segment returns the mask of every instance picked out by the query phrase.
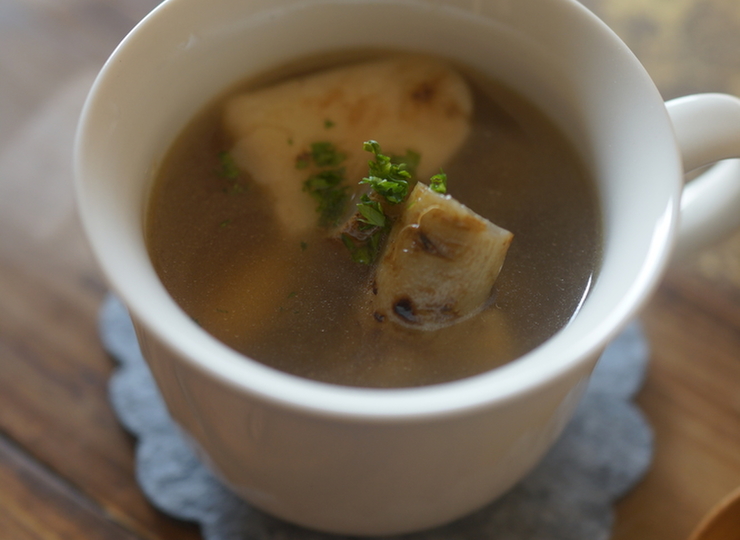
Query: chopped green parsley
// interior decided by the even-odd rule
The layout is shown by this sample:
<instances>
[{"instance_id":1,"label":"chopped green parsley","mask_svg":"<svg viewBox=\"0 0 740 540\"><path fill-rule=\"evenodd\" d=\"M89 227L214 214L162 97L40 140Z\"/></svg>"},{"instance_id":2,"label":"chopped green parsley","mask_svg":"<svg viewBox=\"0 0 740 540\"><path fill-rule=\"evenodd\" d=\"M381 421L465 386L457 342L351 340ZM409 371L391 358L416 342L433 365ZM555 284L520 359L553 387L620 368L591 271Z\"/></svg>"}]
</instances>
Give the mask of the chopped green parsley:
<instances>
[{"instance_id":1,"label":"chopped green parsley","mask_svg":"<svg viewBox=\"0 0 740 540\"><path fill-rule=\"evenodd\" d=\"M343 243L350 253L353 261L359 263L369 265L374 262L379 252L383 235L381 230L372 235L366 241L357 243L350 235L343 233L341 237Z\"/></svg>"},{"instance_id":2,"label":"chopped green parsley","mask_svg":"<svg viewBox=\"0 0 740 540\"><path fill-rule=\"evenodd\" d=\"M421 155L419 153L412 150L408 149L405 155L401 156L397 155L391 155L390 157L391 163L397 165L404 164L406 169L414 176L415 174L421 159Z\"/></svg>"},{"instance_id":3,"label":"chopped green parsley","mask_svg":"<svg viewBox=\"0 0 740 540\"><path fill-rule=\"evenodd\" d=\"M228 181L228 185L224 186L222 191L227 194L241 194L248 191L249 185L244 182L244 176L241 172L232 155L228 151L223 151L218 153L219 164L215 172L219 177Z\"/></svg>"},{"instance_id":4,"label":"chopped green parsley","mask_svg":"<svg viewBox=\"0 0 740 540\"><path fill-rule=\"evenodd\" d=\"M365 141L363 146L365 150L374 154L376 160L368 162L369 176L362 179L360 183L369 184L373 190L382 196L391 204L399 204L408 196L411 174L407 169L406 162L393 163L390 157L382 154L380 146L375 140Z\"/></svg>"},{"instance_id":5,"label":"chopped green parsley","mask_svg":"<svg viewBox=\"0 0 740 540\"><path fill-rule=\"evenodd\" d=\"M317 167L331 167L336 166L343 162L346 158L346 154L339 152L331 142L317 142L311 144L311 156Z\"/></svg>"},{"instance_id":6,"label":"chopped green parsley","mask_svg":"<svg viewBox=\"0 0 740 540\"><path fill-rule=\"evenodd\" d=\"M358 211L362 217L358 220L369 227L385 227L386 223L386 217L379 201L373 201L367 194L363 194L360 201L357 205Z\"/></svg>"},{"instance_id":7,"label":"chopped green parsley","mask_svg":"<svg viewBox=\"0 0 740 540\"><path fill-rule=\"evenodd\" d=\"M409 150L403 156L391 155L384 155L378 142L370 139L364 143L363 148L374 155L375 159L368 163L369 174L359 182L370 186L375 194L364 194L357 204L356 226L360 234L342 234L342 240L356 263L372 264L378 256L382 242L391 227L391 220L384 210L384 203L395 205L405 201L415 181L414 177L421 158L419 153ZM444 195L447 190L447 176L441 168L439 173L430 178L430 189Z\"/></svg>"},{"instance_id":8,"label":"chopped green parsley","mask_svg":"<svg viewBox=\"0 0 740 540\"><path fill-rule=\"evenodd\" d=\"M240 176L240 172L232 155L228 151L223 151L218 154L220 164L220 168L218 172L219 176L230 179L235 179Z\"/></svg>"},{"instance_id":9,"label":"chopped green parsley","mask_svg":"<svg viewBox=\"0 0 740 540\"><path fill-rule=\"evenodd\" d=\"M342 167L337 169L327 169L316 173L310 176L304 183L304 189L312 193L314 192L321 191L339 186L344 179L344 170Z\"/></svg>"},{"instance_id":10,"label":"chopped green parsley","mask_svg":"<svg viewBox=\"0 0 740 540\"><path fill-rule=\"evenodd\" d=\"M431 190L444 195L447 191L447 175L444 171L440 169L440 173L433 175L430 179L430 188Z\"/></svg>"},{"instance_id":11,"label":"chopped green parsley","mask_svg":"<svg viewBox=\"0 0 740 540\"><path fill-rule=\"evenodd\" d=\"M364 142L363 149L374 154L375 160L368 163L369 174L360 183L369 185L377 197L364 193L357 204L357 228L363 233L355 237L345 232L342 236L342 241L349 251L353 261L364 264L372 264L378 256L382 242L390 227L390 221L383 208L383 201L392 204L399 204L407 198L412 180L413 173L418 165L420 158L419 154L410 150L403 156L390 156L384 155L378 142L373 140Z\"/></svg>"},{"instance_id":12,"label":"chopped green parsley","mask_svg":"<svg viewBox=\"0 0 740 540\"><path fill-rule=\"evenodd\" d=\"M346 158L345 154L338 151L331 142L322 141L311 144L310 151L300 154L296 159L296 167L300 169L307 168L312 164L319 169L305 180L303 189L314 197L318 202L317 211L320 215L319 222L320 226L325 227L335 226L344 213L349 197L349 188L343 184L345 179L345 169L339 166Z\"/></svg>"}]
</instances>

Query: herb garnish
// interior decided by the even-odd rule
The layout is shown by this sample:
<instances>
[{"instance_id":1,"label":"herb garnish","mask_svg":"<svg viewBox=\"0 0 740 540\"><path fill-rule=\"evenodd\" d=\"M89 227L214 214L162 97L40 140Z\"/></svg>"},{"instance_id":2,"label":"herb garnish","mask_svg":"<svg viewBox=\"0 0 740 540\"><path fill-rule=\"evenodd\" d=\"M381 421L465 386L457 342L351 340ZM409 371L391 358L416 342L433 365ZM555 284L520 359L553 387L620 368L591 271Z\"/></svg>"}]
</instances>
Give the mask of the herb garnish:
<instances>
[{"instance_id":1,"label":"herb garnish","mask_svg":"<svg viewBox=\"0 0 740 540\"><path fill-rule=\"evenodd\" d=\"M447 176L441 168L440 173L433 175L430 179L430 188L431 190L441 194L446 194L447 190Z\"/></svg>"},{"instance_id":2,"label":"herb garnish","mask_svg":"<svg viewBox=\"0 0 740 540\"><path fill-rule=\"evenodd\" d=\"M324 122L324 127L327 129L329 129L335 126L335 122L334 122L330 119L326 118Z\"/></svg>"},{"instance_id":3,"label":"herb garnish","mask_svg":"<svg viewBox=\"0 0 740 540\"><path fill-rule=\"evenodd\" d=\"M360 222L372 227L384 227L386 224L386 217L379 201L372 200L367 194L363 194L360 201L357 205L358 210L361 215L359 219Z\"/></svg>"},{"instance_id":4,"label":"herb garnish","mask_svg":"<svg viewBox=\"0 0 740 540\"><path fill-rule=\"evenodd\" d=\"M304 187L306 191L313 192L324 190L338 186L344 179L344 168L339 168L337 169L326 169L310 176L304 183Z\"/></svg>"},{"instance_id":5,"label":"herb garnish","mask_svg":"<svg viewBox=\"0 0 740 540\"><path fill-rule=\"evenodd\" d=\"M239 181L242 177L241 172L232 155L228 151L223 151L218 153L219 166L216 172L220 177L231 181L228 186L223 188L223 192L227 194L239 194L244 193L248 190L249 185Z\"/></svg>"},{"instance_id":6,"label":"herb garnish","mask_svg":"<svg viewBox=\"0 0 740 540\"><path fill-rule=\"evenodd\" d=\"M321 170L310 175L304 183L303 189L314 197L318 202L317 211L320 215L319 224L323 227L330 227L336 225L343 214L348 200L349 200L348 187L343 184L345 177L345 169L339 166L346 158L346 154L339 152L331 142L322 141L311 144L311 151L300 154L296 159L296 167L300 169L309 167L312 163Z\"/></svg>"},{"instance_id":7,"label":"herb garnish","mask_svg":"<svg viewBox=\"0 0 740 540\"><path fill-rule=\"evenodd\" d=\"M379 253L382 242L390 228L391 222L383 207L384 203L395 205L401 203L407 198L412 180L412 175L421 159L418 153L408 150L405 156L390 156L384 155L378 142L370 139L363 144L363 149L374 154L375 160L368 163L369 174L359 183L371 185L372 194L364 193L357 204L356 228L353 234L344 231L341 238L356 263L372 264Z\"/></svg>"},{"instance_id":8,"label":"herb garnish","mask_svg":"<svg viewBox=\"0 0 740 540\"><path fill-rule=\"evenodd\" d=\"M370 185L372 193L362 195L357 205L357 213L352 227L345 229L341 236L342 241L349 251L355 263L372 264L378 256L383 240L391 228L394 211L390 216L385 212L384 205L396 205L406 200L415 180L414 175L422 157L418 153L408 149L404 156L384 155L377 141L369 140L364 143L363 148L374 155L375 160L368 163L369 173L360 183ZM447 176L441 168L439 173L430 178L430 189L444 195L447 190Z\"/></svg>"},{"instance_id":9,"label":"herb garnish","mask_svg":"<svg viewBox=\"0 0 740 540\"><path fill-rule=\"evenodd\" d=\"M405 156L393 155L390 156L391 163L397 165L404 164L406 169L413 177L415 174L421 159L421 155L419 153L409 149L407 149Z\"/></svg>"},{"instance_id":10,"label":"herb garnish","mask_svg":"<svg viewBox=\"0 0 740 540\"><path fill-rule=\"evenodd\" d=\"M220 163L220 168L218 172L219 176L230 179L235 179L239 177L240 173L239 169L232 155L228 151L223 151L218 154L218 158Z\"/></svg>"},{"instance_id":11,"label":"herb garnish","mask_svg":"<svg viewBox=\"0 0 740 540\"><path fill-rule=\"evenodd\" d=\"M339 152L331 142L317 142L311 144L311 155L316 165L320 167L331 166L337 166L346 159L346 154Z\"/></svg>"},{"instance_id":12,"label":"herb garnish","mask_svg":"<svg viewBox=\"0 0 740 540\"><path fill-rule=\"evenodd\" d=\"M406 162L393 163L390 157L382 154L378 141L371 140L364 143L363 149L375 155L375 161L368 162L369 170L369 176L362 179L360 183L369 184L373 190L382 196L391 204L400 204L408 195L411 176Z\"/></svg>"},{"instance_id":13,"label":"herb garnish","mask_svg":"<svg viewBox=\"0 0 740 540\"><path fill-rule=\"evenodd\" d=\"M311 194L318 202L317 211L320 215L320 225L323 227L329 227L335 225L342 216L349 197L348 192L348 187L341 185L344 179L344 168L330 169L322 171L310 176L304 183L304 190Z\"/></svg>"},{"instance_id":14,"label":"herb garnish","mask_svg":"<svg viewBox=\"0 0 740 540\"><path fill-rule=\"evenodd\" d=\"M348 233L342 233L341 238L343 243L350 252L353 261L359 263L369 265L374 262L380 250L381 241L383 237L383 230L378 230L364 241L357 243Z\"/></svg>"},{"instance_id":15,"label":"herb garnish","mask_svg":"<svg viewBox=\"0 0 740 540\"><path fill-rule=\"evenodd\" d=\"M346 232L342 234L342 241L349 251L354 261L363 264L371 264L376 258L383 239L390 226L390 222L386 216L380 201L373 199L369 194L363 194L357 206L358 215L356 217L357 234L353 236Z\"/></svg>"}]
</instances>

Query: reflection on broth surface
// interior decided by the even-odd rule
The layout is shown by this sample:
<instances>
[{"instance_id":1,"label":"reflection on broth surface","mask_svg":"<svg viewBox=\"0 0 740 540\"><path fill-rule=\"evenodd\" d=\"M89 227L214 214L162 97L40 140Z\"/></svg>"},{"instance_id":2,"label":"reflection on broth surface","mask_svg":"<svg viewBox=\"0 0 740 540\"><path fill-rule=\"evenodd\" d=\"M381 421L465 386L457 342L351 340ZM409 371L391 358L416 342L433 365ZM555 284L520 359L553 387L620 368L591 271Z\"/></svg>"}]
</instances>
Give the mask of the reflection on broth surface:
<instances>
[{"instance_id":1,"label":"reflection on broth surface","mask_svg":"<svg viewBox=\"0 0 740 540\"><path fill-rule=\"evenodd\" d=\"M375 387L400 387L441 383L481 373L521 356L553 335L571 319L600 263L601 223L595 188L568 142L544 115L519 95L478 74L458 66L473 96L470 124L452 156L442 164L448 177L448 194L478 214L513 233L514 238L489 300L482 311L464 320L433 331L417 330L375 319L365 300L373 286L374 266L355 262L346 246L317 225L292 232L291 211L277 210L275 186L251 177L233 156L234 134L224 127L224 111L228 98L256 86L263 87L301 73L347 59L323 58L294 64L230 91L199 114L174 144L156 179L147 220L148 245L156 270L169 292L188 314L212 335L251 358L292 374L338 384ZM344 140L331 142L348 153L347 164L372 158ZM319 134L328 141L342 132L339 118L326 118ZM297 156L306 151L306 141L289 134L284 137L284 146ZM314 201L298 182L296 200ZM367 168L345 180L353 189ZM362 138L383 140L373 132L361 133ZM432 158L423 154L420 169ZM286 170L297 168L294 159ZM446 137L442 129L433 137Z\"/></svg>"}]
</instances>

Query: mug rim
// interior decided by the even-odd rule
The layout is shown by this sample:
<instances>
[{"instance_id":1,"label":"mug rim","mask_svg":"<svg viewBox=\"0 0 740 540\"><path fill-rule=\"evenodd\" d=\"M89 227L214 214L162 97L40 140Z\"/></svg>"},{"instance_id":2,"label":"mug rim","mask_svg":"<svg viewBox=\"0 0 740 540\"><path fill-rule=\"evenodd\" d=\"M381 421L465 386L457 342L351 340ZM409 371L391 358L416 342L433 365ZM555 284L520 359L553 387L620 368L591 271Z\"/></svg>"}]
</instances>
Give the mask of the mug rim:
<instances>
[{"instance_id":1,"label":"mug rim","mask_svg":"<svg viewBox=\"0 0 740 540\"><path fill-rule=\"evenodd\" d=\"M518 399L537 389L568 376L605 347L638 311L656 286L668 259L675 235L681 184L676 181L671 199L666 201L662 227L653 231L651 249L626 294L592 331L567 343L562 336L567 328L562 329L535 349L504 365L480 374L451 382L417 387L380 389L343 386L306 379L276 370L233 350L197 326L165 292L166 299L162 298L163 287L158 291L160 308L166 308L171 317L168 325L148 308L149 294L137 290L109 256L103 244L110 241L97 233L90 194L85 181L92 173L86 158L90 139L96 136L91 132L96 106L100 106L100 94L116 73L132 41L138 39L141 33L155 32L160 19L171 15L179 5L188 5L187 0L165 0L137 25L114 51L96 80L84 105L75 142L75 178L79 212L94 254L112 288L125 303L140 331L140 340L144 332L150 332L181 359L205 375L251 395L255 400L268 402L277 407L355 421L402 421L412 419L450 417ZM575 0L544 0L544 4L557 5L589 18L611 44L619 47L629 56L631 69L643 69L619 38L588 10ZM664 129L671 130L666 112ZM677 149L672 160L679 161Z\"/></svg>"}]
</instances>

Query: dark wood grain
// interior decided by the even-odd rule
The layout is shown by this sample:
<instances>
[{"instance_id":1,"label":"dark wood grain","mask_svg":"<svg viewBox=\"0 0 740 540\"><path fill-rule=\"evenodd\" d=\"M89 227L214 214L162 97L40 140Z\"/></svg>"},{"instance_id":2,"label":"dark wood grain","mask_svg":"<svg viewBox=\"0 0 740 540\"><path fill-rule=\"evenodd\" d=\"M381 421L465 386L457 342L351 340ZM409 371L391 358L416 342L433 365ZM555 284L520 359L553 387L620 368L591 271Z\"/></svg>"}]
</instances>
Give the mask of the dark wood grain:
<instances>
[{"instance_id":1,"label":"dark wood grain","mask_svg":"<svg viewBox=\"0 0 740 540\"><path fill-rule=\"evenodd\" d=\"M114 366L102 349L97 336L97 312L107 289L87 246L75 214L71 165L72 137L82 101L96 71L127 31L158 2L153 0L0 0L0 538L45 540L61 538L183 540L200 538L197 527L169 518L152 507L139 490L134 477L134 440L120 427L107 402L107 383ZM651 370L637 401L655 431L655 460L645 479L618 504L613 540L685 540L704 514L727 493L740 484L740 233L697 255L696 261L672 268L642 316L652 349ZM740 95L740 3L736 0L583 0L633 48L666 99L693 92L718 91Z\"/></svg>"},{"instance_id":2,"label":"dark wood grain","mask_svg":"<svg viewBox=\"0 0 740 540\"><path fill-rule=\"evenodd\" d=\"M0 264L0 296L2 303L0 314L0 429L33 459L40 462L97 504L101 513L112 517L143 538L196 538L195 527L167 519L152 508L142 495L134 480L132 440L120 427L108 404L107 383L113 365L102 349L97 336L96 316L104 288L94 272L91 258L87 256L84 270L51 263L40 267Z\"/></svg>"},{"instance_id":3,"label":"dark wood grain","mask_svg":"<svg viewBox=\"0 0 740 540\"><path fill-rule=\"evenodd\" d=\"M128 531L103 514L94 502L81 495L52 471L46 469L28 457L26 453L4 438L0 438L0 505L0 529L3 538L18 540L59 540L73 538L96 540L134 540L142 538Z\"/></svg>"},{"instance_id":4,"label":"dark wood grain","mask_svg":"<svg viewBox=\"0 0 740 540\"><path fill-rule=\"evenodd\" d=\"M101 538L184 539L200 537L195 526L170 519L152 507L139 490L133 472L133 442L116 421L107 401L107 383L114 364L102 349L97 334L97 313L106 288L84 239L74 208L71 163L72 140L79 109L94 75L118 42L157 3L151 0L41 1L4 0L0 5L0 271L0 513L0 537L12 539L38 538Z\"/></svg>"}]
</instances>

